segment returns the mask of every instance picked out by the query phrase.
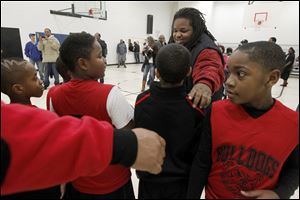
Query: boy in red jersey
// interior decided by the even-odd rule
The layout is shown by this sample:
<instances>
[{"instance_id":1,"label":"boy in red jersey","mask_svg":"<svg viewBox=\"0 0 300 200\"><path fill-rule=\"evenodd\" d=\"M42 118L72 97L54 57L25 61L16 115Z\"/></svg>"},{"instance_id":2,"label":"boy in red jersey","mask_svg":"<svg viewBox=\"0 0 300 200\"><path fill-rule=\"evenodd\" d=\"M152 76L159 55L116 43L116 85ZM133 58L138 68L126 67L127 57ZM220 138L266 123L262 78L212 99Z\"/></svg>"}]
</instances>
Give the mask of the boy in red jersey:
<instances>
[{"instance_id":1,"label":"boy in red jersey","mask_svg":"<svg viewBox=\"0 0 300 200\"><path fill-rule=\"evenodd\" d=\"M188 198L200 198L203 187L205 186L206 198L289 198L299 186L299 122L299 114L288 108L278 101L272 98L271 90L280 77L280 72L284 65L285 56L280 46L269 42L255 42L241 45L230 57L228 61L229 76L225 84L229 100L214 102L205 119L200 147L193 163L189 181Z\"/></svg>"},{"instance_id":2,"label":"boy in red jersey","mask_svg":"<svg viewBox=\"0 0 300 200\"><path fill-rule=\"evenodd\" d=\"M129 129L133 128L133 108L126 100L117 87L110 85L97 82L97 80L104 77L105 65L104 57L102 55L102 50L100 45L92 35L85 33L76 33L70 35L61 46L60 51L60 57L62 62L68 69L71 74L71 80L61 85L51 88L48 93L47 100L47 109L56 112L59 116L68 115L79 117L85 115L89 115L99 120L103 120L108 122L118 129ZM96 176L88 177L82 177L72 181L72 196L79 199L100 198L111 199L130 198L134 198L130 169L120 165L110 165L104 172Z\"/></svg>"},{"instance_id":3,"label":"boy in red jersey","mask_svg":"<svg viewBox=\"0 0 300 200\"><path fill-rule=\"evenodd\" d=\"M100 45L92 35L85 33L76 33L70 35L61 46L60 51L60 56L61 60L68 68L72 78L69 82L63 84L50 89L47 98L47 108L55 112L60 116L67 115L72 115L78 117L85 115L91 116L99 120L103 120L112 124L119 129L129 129L133 127L133 109L118 89L112 85L102 84L96 81L100 78L104 77L105 65L102 55L102 50ZM82 177L77 179L72 182L74 198L86 199L95 197L100 198L134 198L134 194L130 177L130 169L119 165L111 165L102 173L96 176L90 177Z\"/></svg>"}]
</instances>

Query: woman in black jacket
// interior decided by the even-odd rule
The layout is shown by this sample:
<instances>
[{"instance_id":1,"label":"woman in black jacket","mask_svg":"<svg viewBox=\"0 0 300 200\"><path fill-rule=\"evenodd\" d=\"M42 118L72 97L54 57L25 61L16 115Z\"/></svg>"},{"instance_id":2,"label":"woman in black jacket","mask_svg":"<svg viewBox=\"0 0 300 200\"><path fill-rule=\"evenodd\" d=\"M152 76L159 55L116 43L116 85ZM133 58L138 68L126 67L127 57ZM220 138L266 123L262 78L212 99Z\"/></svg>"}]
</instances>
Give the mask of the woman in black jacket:
<instances>
[{"instance_id":1,"label":"woman in black jacket","mask_svg":"<svg viewBox=\"0 0 300 200\"><path fill-rule=\"evenodd\" d=\"M288 54L286 56L286 61L285 59L286 65L285 63L284 69L281 75L281 77L284 81L282 85L281 83L281 86L286 87L288 83L287 81L291 72L292 71L295 58L295 51L291 46L288 51Z\"/></svg>"}]
</instances>

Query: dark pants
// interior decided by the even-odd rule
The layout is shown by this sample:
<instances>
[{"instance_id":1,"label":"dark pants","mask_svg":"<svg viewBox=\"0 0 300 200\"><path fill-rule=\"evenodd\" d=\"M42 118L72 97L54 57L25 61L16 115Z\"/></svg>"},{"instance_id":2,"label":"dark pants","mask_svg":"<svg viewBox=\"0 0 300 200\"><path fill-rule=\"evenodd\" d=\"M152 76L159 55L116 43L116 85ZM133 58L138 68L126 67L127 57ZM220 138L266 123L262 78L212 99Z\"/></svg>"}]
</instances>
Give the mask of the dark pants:
<instances>
[{"instance_id":1,"label":"dark pants","mask_svg":"<svg viewBox=\"0 0 300 200\"><path fill-rule=\"evenodd\" d=\"M98 195L83 193L80 192L73 187L72 186L71 193L71 198L74 199L135 199L131 178L126 184L117 190L111 193L106 194Z\"/></svg>"},{"instance_id":2,"label":"dark pants","mask_svg":"<svg viewBox=\"0 0 300 200\"><path fill-rule=\"evenodd\" d=\"M148 182L140 180L139 181L139 189L138 199L185 199L186 197L187 189L188 185L188 181L186 180L177 181L164 183L156 182Z\"/></svg>"},{"instance_id":3,"label":"dark pants","mask_svg":"<svg viewBox=\"0 0 300 200\"><path fill-rule=\"evenodd\" d=\"M134 56L136 61L136 63L140 63L139 52L134 52Z\"/></svg>"},{"instance_id":4,"label":"dark pants","mask_svg":"<svg viewBox=\"0 0 300 200\"><path fill-rule=\"evenodd\" d=\"M44 65L45 69L44 80L44 86L47 87L50 85L49 77L51 72L51 70L54 76L55 80L54 84L56 85L59 84L59 75L56 69L55 63L44 63L45 67Z\"/></svg>"},{"instance_id":5,"label":"dark pants","mask_svg":"<svg viewBox=\"0 0 300 200\"><path fill-rule=\"evenodd\" d=\"M289 77L292 70L292 67L286 67L283 71L281 75L281 78L286 81L287 81Z\"/></svg>"}]
</instances>

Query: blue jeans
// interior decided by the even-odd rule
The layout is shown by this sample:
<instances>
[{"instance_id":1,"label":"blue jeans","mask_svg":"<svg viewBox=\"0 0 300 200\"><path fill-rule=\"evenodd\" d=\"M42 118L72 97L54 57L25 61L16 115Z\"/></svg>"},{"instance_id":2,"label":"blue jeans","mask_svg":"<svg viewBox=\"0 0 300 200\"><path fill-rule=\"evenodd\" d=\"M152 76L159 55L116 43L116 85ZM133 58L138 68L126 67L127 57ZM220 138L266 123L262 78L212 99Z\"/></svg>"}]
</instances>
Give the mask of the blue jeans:
<instances>
[{"instance_id":1,"label":"blue jeans","mask_svg":"<svg viewBox=\"0 0 300 200\"><path fill-rule=\"evenodd\" d=\"M139 52L134 52L134 56L136 61L136 63L140 63Z\"/></svg>"},{"instance_id":2,"label":"blue jeans","mask_svg":"<svg viewBox=\"0 0 300 200\"><path fill-rule=\"evenodd\" d=\"M145 67L143 73L143 80L145 81L147 80L147 76L150 71L149 82L149 86L154 80L154 65L151 63L148 64L145 64Z\"/></svg>"},{"instance_id":3,"label":"blue jeans","mask_svg":"<svg viewBox=\"0 0 300 200\"><path fill-rule=\"evenodd\" d=\"M44 80L44 70L45 72L44 63L43 65L42 61L35 61L31 59L29 59L29 61L34 67L36 63L39 73L40 79L43 80Z\"/></svg>"},{"instance_id":4,"label":"blue jeans","mask_svg":"<svg viewBox=\"0 0 300 200\"><path fill-rule=\"evenodd\" d=\"M55 63L43 63L45 67L45 71L44 86L47 87L50 85L50 84L49 80L50 72L52 72L55 79L54 85L55 83L55 85L59 84L59 75L56 69Z\"/></svg>"}]
</instances>

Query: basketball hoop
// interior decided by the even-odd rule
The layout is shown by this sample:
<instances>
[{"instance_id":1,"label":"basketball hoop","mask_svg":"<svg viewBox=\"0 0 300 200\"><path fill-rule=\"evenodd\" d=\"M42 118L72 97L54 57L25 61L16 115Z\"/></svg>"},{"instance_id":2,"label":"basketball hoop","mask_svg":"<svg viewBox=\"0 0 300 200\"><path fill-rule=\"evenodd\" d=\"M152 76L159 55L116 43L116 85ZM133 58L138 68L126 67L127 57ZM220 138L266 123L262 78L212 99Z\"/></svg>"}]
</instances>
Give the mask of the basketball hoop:
<instances>
[{"instance_id":1,"label":"basketball hoop","mask_svg":"<svg viewBox=\"0 0 300 200\"><path fill-rule=\"evenodd\" d=\"M260 19L262 20L259 20L255 21L255 29L256 31L260 31L260 30L264 23L264 20Z\"/></svg>"},{"instance_id":2,"label":"basketball hoop","mask_svg":"<svg viewBox=\"0 0 300 200\"><path fill-rule=\"evenodd\" d=\"M259 30L263 27L264 29L265 25L265 21L266 23L268 19L268 12L258 12L254 13L254 21L253 19L255 31L261 31Z\"/></svg>"}]
</instances>

